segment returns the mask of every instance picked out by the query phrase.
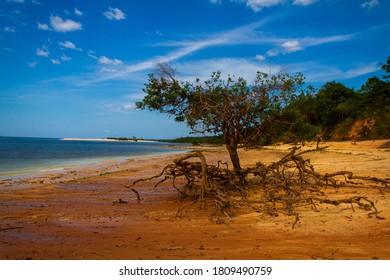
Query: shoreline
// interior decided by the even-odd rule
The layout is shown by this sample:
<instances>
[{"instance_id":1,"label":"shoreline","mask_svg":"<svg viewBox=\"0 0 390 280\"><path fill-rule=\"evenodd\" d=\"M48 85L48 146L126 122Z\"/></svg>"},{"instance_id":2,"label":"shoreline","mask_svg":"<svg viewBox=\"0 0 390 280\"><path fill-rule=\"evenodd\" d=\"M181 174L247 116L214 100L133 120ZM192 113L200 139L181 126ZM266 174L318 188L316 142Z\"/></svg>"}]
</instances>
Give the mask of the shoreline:
<instances>
[{"instance_id":1,"label":"shoreline","mask_svg":"<svg viewBox=\"0 0 390 280\"><path fill-rule=\"evenodd\" d=\"M13 174L11 175L0 175L0 187L11 187L18 184L29 185L33 185L38 183L42 183L42 179L48 183L54 183L58 181L65 181L72 180L81 176L87 178L91 176L100 176L99 172L110 173L125 170L131 163L139 161L157 160L165 157L169 158L173 156L184 154L192 150L192 148L188 146L182 146L175 151L168 151L172 148L176 149L176 147L167 146L167 151L158 153L119 157L98 158L94 160L88 159L73 163L60 165L46 170L24 171L20 171L6 172L6 174Z\"/></svg>"}]
</instances>

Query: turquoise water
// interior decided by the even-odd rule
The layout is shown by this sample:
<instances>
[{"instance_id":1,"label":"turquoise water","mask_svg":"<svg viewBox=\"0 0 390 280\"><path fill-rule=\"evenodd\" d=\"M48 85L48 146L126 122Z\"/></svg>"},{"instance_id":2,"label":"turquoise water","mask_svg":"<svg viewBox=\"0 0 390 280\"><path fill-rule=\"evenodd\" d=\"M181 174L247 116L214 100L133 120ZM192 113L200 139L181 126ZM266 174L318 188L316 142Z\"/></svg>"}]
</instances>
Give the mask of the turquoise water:
<instances>
[{"instance_id":1,"label":"turquoise water","mask_svg":"<svg viewBox=\"0 0 390 280\"><path fill-rule=\"evenodd\" d=\"M28 174L45 171L63 170L64 168L77 167L86 164L101 162L109 160L123 160L127 158L145 155L161 154L177 152L180 149L171 148L167 148L173 144L157 142L123 142L74 140L70 141L52 138L36 138L14 137L0 137L0 179L13 178L19 175Z\"/></svg>"}]
</instances>

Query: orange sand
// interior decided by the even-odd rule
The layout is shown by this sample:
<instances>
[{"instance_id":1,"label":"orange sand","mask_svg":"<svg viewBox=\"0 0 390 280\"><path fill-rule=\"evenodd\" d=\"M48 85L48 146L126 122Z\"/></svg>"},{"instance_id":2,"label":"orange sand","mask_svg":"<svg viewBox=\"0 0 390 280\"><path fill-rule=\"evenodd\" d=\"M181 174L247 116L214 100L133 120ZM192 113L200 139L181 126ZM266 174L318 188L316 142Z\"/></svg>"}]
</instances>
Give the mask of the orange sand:
<instances>
[{"instance_id":1,"label":"orange sand","mask_svg":"<svg viewBox=\"0 0 390 280\"><path fill-rule=\"evenodd\" d=\"M137 203L135 194L122 186L131 184L134 180L156 174L177 155L161 157L148 157L130 160L118 165L114 163L69 171L64 174L49 174L44 177L25 179L17 182L0 180L0 259L178 259L370 259L390 259L390 194L364 188L344 189L339 195L365 195L375 202L384 220L368 217L367 212L360 209L351 210L351 205L323 206L320 213L303 208L300 213L300 222L292 229L294 218L283 215L272 217L245 209L238 209L235 217L220 224L211 221L208 211L200 211L197 204L187 208L181 218L176 217L177 210L190 202L190 198L179 201L177 191L167 182L154 190L154 182L139 183L136 187L142 198L141 203ZM390 178L390 148L377 148L389 140L360 142L353 146L350 142L330 142L327 151L310 154L311 161L319 172L350 170L357 174ZM291 146L281 145L253 151L240 150L243 166L259 161L270 163L279 159ZM216 162L220 159L227 160L228 156L224 147L201 147L205 152L208 162ZM125 204L113 204L118 198L129 202Z\"/></svg>"}]
</instances>

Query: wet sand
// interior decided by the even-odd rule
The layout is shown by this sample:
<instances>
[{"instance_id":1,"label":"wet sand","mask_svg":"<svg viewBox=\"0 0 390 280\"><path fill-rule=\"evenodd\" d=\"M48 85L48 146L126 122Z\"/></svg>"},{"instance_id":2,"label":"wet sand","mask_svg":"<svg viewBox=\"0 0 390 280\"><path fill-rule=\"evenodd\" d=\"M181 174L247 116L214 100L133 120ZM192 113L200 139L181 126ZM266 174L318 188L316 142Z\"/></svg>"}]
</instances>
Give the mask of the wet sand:
<instances>
[{"instance_id":1,"label":"wet sand","mask_svg":"<svg viewBox=\"0 0 390 280\"><path fill-rule=\"evenodd\" d=\"M304 259L390 259L390 193L367 188L346 188L339 191L339 197L356 195L365 196L375 202L383 220L369 218L366 211L346 205L335 206L323 205L318 213L308 208L300 209L300 222L293 228L294 218L283 214L273 217L256 212L246 207L237 210L234 217L219 225L210 218L210 211L199 210L198 203L186 208L181 217L177 217L177 210L191 202L191 196L180 201L177 191L169 181L154 189L155 181L138 183L135 187L142 199L138 204L136 195L124 186L131 185L135 180L157 174L178 155L138 157L119 164L114 162L71 170L60 174L48 174L44 176L19 180L0 181L0 259L92 259L145 259L149 260L192 259L198 260L218 259ZM325 151L308 155L317 171L325 173L340 170L351 170L354 174L390 178L390 148L378 148L389 140L358 142L356 146L349 142L330 142L325 144L331 146ZM269 163L276 161L289 151L290 145L279 145L260 150L240 150L243 167L259 161ZM228 160L228 155L224 147L200 147L204 152L209 163L216 163L219 159ZM112 203L121 200L128 203Z\"/></svg>"}]
</instances>

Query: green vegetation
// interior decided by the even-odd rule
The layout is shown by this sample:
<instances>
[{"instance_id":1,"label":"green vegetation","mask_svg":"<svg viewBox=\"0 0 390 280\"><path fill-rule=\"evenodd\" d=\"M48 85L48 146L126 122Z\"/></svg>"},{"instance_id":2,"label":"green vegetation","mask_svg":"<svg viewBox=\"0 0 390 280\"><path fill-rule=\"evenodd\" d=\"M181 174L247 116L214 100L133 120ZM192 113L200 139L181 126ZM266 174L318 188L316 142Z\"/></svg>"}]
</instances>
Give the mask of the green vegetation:
<instances>
[{"instance_id":1,"label":"green vegetation","mask_svg":"<svg viewBox=\"0 0 390 280\"><path fill-rule=\"evenodd\" d=\"M388 75L383 75L383 79L376 77L369 78L365 84L358 90L355 90L335 81L327 83L320 88L317 93L301 94L286 107L286 112L292 124L289 128L288 132L303 140L308 140L314 136L316 131L321 133L325 139L331 139L340 140L352 138L357 139L367 139L390 138L390 83L389 79L390 61L389 57L386 64L382 64L382 68Z\"/></svg>"},{"instance_id":2,"label":"green vegetation","mask_svg":"<svg viewBox=\"0 0 390 280\"><path fill-rule=\"evenodd\" d=\"M139 140L144 140L142 139L134 137L130 138L119 137L121 138L111 137L106 138L109 140L124 141L133 141L137 142Z\"/></svg>"},{"instance_id":3,"label":"green vegetation","mask_svg":"<svg viewBox=\"0 0 390 280\"><path fill-rule=\"evenodd\" d=\"M224 135L220 135L216 136L211 136L191 137L183 137L174 139L170 139L158 140L162 142L179 143L189 143L195 146L198 146L203 144L214 145L220 145L225 143L223 136Z\"/></svg>"}]
</instances>

